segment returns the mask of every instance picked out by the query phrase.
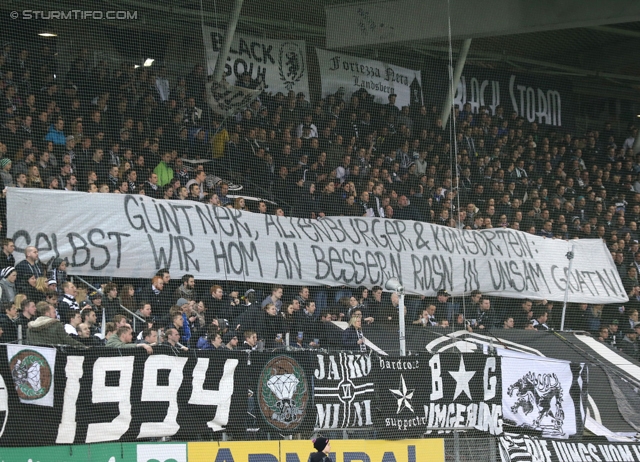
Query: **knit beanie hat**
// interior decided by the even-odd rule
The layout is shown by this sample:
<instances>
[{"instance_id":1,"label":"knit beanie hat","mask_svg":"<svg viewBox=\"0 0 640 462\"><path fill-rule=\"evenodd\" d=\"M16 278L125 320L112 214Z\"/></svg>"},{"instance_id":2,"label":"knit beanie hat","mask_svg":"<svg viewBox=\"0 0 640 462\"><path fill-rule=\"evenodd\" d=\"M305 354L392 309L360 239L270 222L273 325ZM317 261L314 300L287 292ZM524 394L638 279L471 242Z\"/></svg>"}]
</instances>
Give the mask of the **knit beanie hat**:
<instances>
[{"instance_id":1,"label":"knit beanie hat","mask_svg":"<svg viewBox=\"0 0 640 462\"><path fill-rule=\"evenodd\" d=\"M325 448L329 442L329 439L322 437L318 437L313 440L313 445L315 449L319 452L322 452Z\"/></svg>"},{"instance_id":2,"label":"knit beanie hat","mask_svg":"<svg viewBox=\"0 0 640 462\"><path fill-rule=\"evenodd\" d=\"M11 160L7 158L4 158L0 159L0 168L4 168L7 165L11 163Z\"/></svg>"},{"instance_id":3,"label":"knit beanie hat","mask_svg":"<svg viewBox=\"0 0 640 462\"><path fill-rule=\"evenodd\" d=\"M10 267L3 268L0 272L0 278L6 279L13 271L16 271L15 267L9 266Z\"/></svg>"}]
</instances>

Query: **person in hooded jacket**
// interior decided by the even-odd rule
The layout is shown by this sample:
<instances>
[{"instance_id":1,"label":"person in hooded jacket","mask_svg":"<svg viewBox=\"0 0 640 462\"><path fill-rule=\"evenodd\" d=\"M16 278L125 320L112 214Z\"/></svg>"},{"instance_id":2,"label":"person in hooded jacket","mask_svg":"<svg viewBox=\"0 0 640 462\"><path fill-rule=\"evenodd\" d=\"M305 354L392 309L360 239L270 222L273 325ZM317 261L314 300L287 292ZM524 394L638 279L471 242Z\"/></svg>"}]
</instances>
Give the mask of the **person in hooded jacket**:
<instances>
[{"instance_id":1,"label":"person in hooded jacket","mask_svg":"<svg viewBox=\"0 0 640 462\"><path fill-rule=\"evenodd\" d=\"M76 347L85 348L85 345L69 336L65 331L62 323L57 318L55 306L43 303L37 305L37 312L38 318L28 324L27 337L27 343L33 345L55 345L64 344Z\"/></svg>"}]
</instances>

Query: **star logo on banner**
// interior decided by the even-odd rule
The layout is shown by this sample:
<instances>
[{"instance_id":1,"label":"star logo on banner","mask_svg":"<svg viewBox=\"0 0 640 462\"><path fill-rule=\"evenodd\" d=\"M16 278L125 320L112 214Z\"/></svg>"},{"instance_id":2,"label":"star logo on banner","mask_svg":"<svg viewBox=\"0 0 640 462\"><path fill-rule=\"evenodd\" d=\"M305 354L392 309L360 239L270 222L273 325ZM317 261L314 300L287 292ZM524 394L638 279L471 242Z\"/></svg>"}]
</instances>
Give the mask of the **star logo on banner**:
<instances>
[{"instance_id":1,"label":"star logo on banner","mask_svg":"<svg viewBox=\"0 0 640 462\"><path fill-rule=\"evenodd\" d=\"M389 391L397 397L398 405L397 414L399 414L404 407L408 408L413 414L414 411L410 401L412 399L415 389L408 390L403 376L401 373L401 382L400 389L396 390L389 389Z\"/></svg>"},{"instance_id":2,"label":"star logo on banner","mask_svg":"<svg viewBox=\"0 0 640 462\"><path fill-rule=\"evenodd\" d=\"M471 371L467 372L464 363L463 356L461 356L459 370L456 372L449 371L449 373L456 381L456 386L454 395L453 400L454 400L464 391L469 398L472 399L469 386L469 382L475 374L475 371Z\"/></svg>"}]
</instances>

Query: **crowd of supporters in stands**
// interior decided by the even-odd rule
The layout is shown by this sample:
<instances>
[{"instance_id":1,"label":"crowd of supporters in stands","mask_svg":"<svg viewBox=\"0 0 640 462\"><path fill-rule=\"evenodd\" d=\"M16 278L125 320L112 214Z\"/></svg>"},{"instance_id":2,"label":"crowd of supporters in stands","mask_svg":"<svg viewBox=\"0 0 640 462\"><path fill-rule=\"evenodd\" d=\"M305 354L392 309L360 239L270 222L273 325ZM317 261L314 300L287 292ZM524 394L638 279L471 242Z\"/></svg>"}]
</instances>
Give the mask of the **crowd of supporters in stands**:
<instances>
[{"instance_id":1,"label":"crowd of supporters in stands","mask_svg":"<svg viewBox=\"0 0 640 462\"><path fill-rule=\"evenodd\" d=\"M621 137L607 124L580 132L528 122L502 107L456 108L445 129L436 106L397 106L395 94L380 104L362 88L345 100L342 91L311 103L305 94L265 92L245 109L226 119L212 113L206 103L204 66L197 65L184 77L169 78L165 67L137 68L126 64L111 70L104 61L92 67L87 49L81 50L62 80L55 77L56 60L47 46L35 53L7 44L0 53L0 176L5 188L34 188L92 193L141 194L160 199L200 201L215 206L317 219L330 215L367 216L423 221L461 229L510 228L554 239L605 239L631 301L623 307L572 306L567 327L591 331L603 341L637 349L635 324L640 297L639 281L640 164L633 151L637 130L632 124ZM66 276L65 260L56 259L45 266L39 262L37 248L27 248L24 260L15 265L13 241L5 239L0 257L3 341L13 341L13 327L19 324L43 343L57 343L63 330L51 326L58 322L83 345L149 345L165 339L176 348L240 345L279 347L291 333L291 346L345 346L364 349L363 326L397 325L397 299L375 295L380 290L312 289L313 296L266 294L264 303L249 286L242 294L214 284L197 294L189 278L169 293L169 272L162 272L140 287L105 283L92 295L82 294ZM409 324L437 328L559 328L558 304L526 300L493 302L479 294L453 301L443 290L432 300L422 296L407 300ZM328 336L320 327L331 318L352 323L344 338L335 332ZM267 200L253 203L232 194L236 184ZM121 304L148 321L134 323ZM151 328L163 327L162 339L157 339ZM244 76L239 85L252 86L251 76ZM130 343L129 336L139 337L140 343Z\"/></svg>"}]
</instances>

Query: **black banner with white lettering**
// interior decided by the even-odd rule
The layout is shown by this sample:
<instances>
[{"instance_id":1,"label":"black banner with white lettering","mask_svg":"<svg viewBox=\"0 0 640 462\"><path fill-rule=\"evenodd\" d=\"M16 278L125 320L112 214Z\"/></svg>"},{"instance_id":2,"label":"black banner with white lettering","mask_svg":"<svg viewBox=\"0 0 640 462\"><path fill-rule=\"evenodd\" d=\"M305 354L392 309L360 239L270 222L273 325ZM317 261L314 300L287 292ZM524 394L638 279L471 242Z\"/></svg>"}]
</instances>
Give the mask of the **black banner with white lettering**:
<instances>
[{"instance_id":1,"label":"black banner with white lettering","mask_svg":"<svg viewBox=\"0 0 640 462\"><path fill-rule=\"evenodd\" d=\"M499 438L499 447L502 462L571 462L575 461L640 462L640 443L634 443L610 442L601 440L561 441L544 439L525 435L518 435L506 434Z\"/></svg>"},{"instance_id":2,"label":"black banner with white lettering","mask_svg":"<svg viewBox=\"0 0 640 462\"><path fill-rule=\"evenodd\" d=\"M60 444L80 444L113 441L137 441L154 438L168 437L179 440L210 439L223 431L245 437L248 378L246 371L247 354L243 352L221 351L198 351L196 356L192 353L179 353L168 347L154 347L154 355L149 355L141 348L120 350L114 349L68 350L56 352L55 369L41 352L46 349L26 346L18 353L7 359L7 345L0 345L0 446L34 446ZM30 390L31 398L46 394L54 388L54 405L50 407L25 402L23 390Z\"/></svg>"},{"instance_id":3,"label":"black banner with white lettering","mask_svg":"<svg viewBox=\"0 0 640 462\"><path fill-rule=\"evenodd\" d=\"M447 434L457 428L501 436L506 421L503 371L507 358L495 355L445 352L404 357L379 355L370 351L329 353L311 350L256 352L220 350L180 352L165 346L155 347L151 356L140 348L122 349L97 348L83 350L0 344L0 446L35 446L61 444L84 444L114 441L144 441L166 437L177 440L195 441L221 438L223 432L235 439L261 439L281 435L299 434L309 436L314 432L346 429L375 430L379 438L398 439ZM564 398L562 405L568 422L571 408L585 408L578 397L581 387ZM524 402L522 397L521 407L544 412L541 401ZM565 425L562 437L575 433ZM576 378L587 381L586 373ZM582 427L581 421L576 427L579 435Z\"/></svg>"},{"instance_id":4,"label":"black banner with white lettering","mask_svg":"<svg viewBox=\"0 0 640 462\"><path fill-rule=\"evenodd\" d=\"M376 387L376 403L374 413L374 423L380 436L389 439L422 437L425 433L434 435L450 433L455 427L486 432L494 435L502 433L501 384L501 365L499 357L480 354L464 354L444 353L433 355L398 357L377 357L373 364Z\"/></svg>"},{"instance_id":5,"label":"black banner with white lettering","mask_svg":"<svg viewBox=\"0 0 640 462\"><path fill-rule=\"evenodd\" d=\"M469 103L471 112L477 114L481 105L489 108L491 116L498 115L495 109L499 106L503 108L503 118L508 121L514 112L526 122L537 123L540 128L563 132L570 131L575 124L575 116L577 111L576 100L573 94L571 81L562 77L550 77L532 74L500 71L465 65L455 96L454 102L463 112L465 104ZM430 95L439 95L442 101L432 101L433 104L441 104L448 93L449 72L445 63L439 66L434 64L428 73L423 73L423 88L431 88Z\"/></svg>"},{"instance_id":6,"label":"black banner with white lettering","mask_svg":"<svg viewBox=\"0 0 640 462\"><path fill-rule=\"evenodd\" d=\"M373 428L372 409L376 393L375 377L372 373L372 365L376 360L377 356L368 352L359 354L348 352L324 355L318 353L314 373L314 401L317 413L315 430L329 430L349 428L362 429Z\"/></svg>"}]
</instances>

